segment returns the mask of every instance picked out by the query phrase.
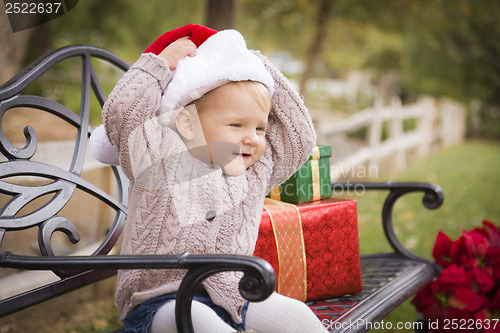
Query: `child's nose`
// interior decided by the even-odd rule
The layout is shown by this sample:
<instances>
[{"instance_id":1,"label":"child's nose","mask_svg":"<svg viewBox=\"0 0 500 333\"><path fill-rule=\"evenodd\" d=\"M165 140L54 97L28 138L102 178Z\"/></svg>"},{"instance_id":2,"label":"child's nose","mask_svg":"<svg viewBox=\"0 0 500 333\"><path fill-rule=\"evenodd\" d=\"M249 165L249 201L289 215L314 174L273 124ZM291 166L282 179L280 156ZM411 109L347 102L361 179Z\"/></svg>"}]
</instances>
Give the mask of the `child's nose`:
<instances>
[{"instance_id":1,"label":"child's nose","mask_svg":"<svg viewBox=\"0 0 500 333\"><path fill-rule=\"evenodd\" d=\"M257 134L255 130L249 130L248 132L247 130L243 139L243 143L247 145L252 145L252 146L257 144Z\"/></svg>"}]
</instances>

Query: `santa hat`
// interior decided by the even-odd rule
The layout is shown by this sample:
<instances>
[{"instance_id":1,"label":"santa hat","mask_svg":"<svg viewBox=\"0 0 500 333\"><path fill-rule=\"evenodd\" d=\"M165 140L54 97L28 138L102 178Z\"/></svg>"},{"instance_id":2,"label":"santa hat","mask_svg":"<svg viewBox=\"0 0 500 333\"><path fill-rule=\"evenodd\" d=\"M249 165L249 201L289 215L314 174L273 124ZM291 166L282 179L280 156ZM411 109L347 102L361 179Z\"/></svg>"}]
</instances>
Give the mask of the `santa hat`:
<instances>
[{"instance_id":1,"label":"santa hat","mask_svg":"<svg viewBox=\"0 0 500 333\"><path fill-rule=\"evenodd\" d=\"M211 36L217 33L218 31L210 28L199 25L189 24L182 27L169 31L165 33L159 37L146 49L144 53L152 53L158 55L169 45L173 42L180 38L188 36L191 41L198 47L204 42Z\"/></svg>"},{"instance_id":2,"label":"santa hat","mask_svg":"<svg viewBox=\"0 0 500 333\"><path fill-rule=\"evenodd\" d=\"M192 57L185 57L178 62L172 79L163 93L158 113L162 118L162 122L169 124L173 121L183 107L202 96L206 93L231 81L255 81L264 84L272 97L274 90L274 81L271 75L259 58L247 48L243 36L235 30L226 30L218 32L212 29L198 25L187 25L164 34L148 47L144 53L153 53L157 55L162 52L164 48L181 37L189 36L190 40L197 46L196 55ZM107 139L106 135L99 132L106 132L102 124L93 132L90 142L90 149L95 158L102 163L113 165L119 165L118 156ZM104 137L107 142L102 142Z\"/></svg>"}]
</instances>

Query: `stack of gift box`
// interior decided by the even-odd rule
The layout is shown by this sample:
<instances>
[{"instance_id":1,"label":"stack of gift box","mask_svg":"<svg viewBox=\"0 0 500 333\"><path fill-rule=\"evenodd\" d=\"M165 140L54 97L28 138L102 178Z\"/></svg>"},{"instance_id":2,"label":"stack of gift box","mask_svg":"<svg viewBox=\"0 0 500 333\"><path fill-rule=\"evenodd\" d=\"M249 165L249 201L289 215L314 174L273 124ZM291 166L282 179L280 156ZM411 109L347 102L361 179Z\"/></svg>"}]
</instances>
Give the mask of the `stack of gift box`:
<instances>
[{"instance_id":1,"label":"stack of gift box","mask_svg":"<svg viewBox=\"0 0 500 333\"><path fill-rule=\"evenodd\" d=\"M266 199L254 255L266 259L274 268L277 279L276 292L303 301L308 301L362 291L356 201L332 199L330 171L331 146L317 146L307 162L289 179L283 184L272 190Z\"/></svg>"}]
</instances>

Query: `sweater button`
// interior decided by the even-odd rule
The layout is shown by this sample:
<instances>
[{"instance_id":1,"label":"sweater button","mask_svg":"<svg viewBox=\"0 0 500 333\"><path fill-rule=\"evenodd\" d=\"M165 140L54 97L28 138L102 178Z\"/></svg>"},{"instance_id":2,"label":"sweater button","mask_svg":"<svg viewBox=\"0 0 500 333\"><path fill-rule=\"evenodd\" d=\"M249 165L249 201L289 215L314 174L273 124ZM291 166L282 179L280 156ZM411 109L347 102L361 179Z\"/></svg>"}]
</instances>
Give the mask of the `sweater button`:
<instances>
[{"instance_id":1,"label":"sweater button","mask_svg":"<svg viewBox=\"0 0 500 333\"><path fill-rule=\"evenodd\" d=\"M212 210L208 210L205 215L205 219L210 222L216 217L216 213L215 211L211 209Z\"/></svg>"}]
</instances>

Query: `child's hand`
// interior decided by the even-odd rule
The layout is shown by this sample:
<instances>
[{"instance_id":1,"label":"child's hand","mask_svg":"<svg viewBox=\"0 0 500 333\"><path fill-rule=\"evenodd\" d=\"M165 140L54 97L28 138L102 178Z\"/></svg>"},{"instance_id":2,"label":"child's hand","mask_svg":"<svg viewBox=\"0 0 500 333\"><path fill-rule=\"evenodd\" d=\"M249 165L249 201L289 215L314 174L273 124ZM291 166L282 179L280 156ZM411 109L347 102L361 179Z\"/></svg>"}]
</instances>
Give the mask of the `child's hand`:
<instances>
[{"instance_id":1,"label":"child's hand","mask_svg":"<svg viewBox=\"0 0 500 333\"><path fill-rule=\"evenodd\" d=\"M175 70L179 61L180 60L187 56L194 56L196 51L196 45L192 41L188 39L190 37L183 37L168 45L159 55L168 65L171 70Z\"/></svg>"}]
</instances>

